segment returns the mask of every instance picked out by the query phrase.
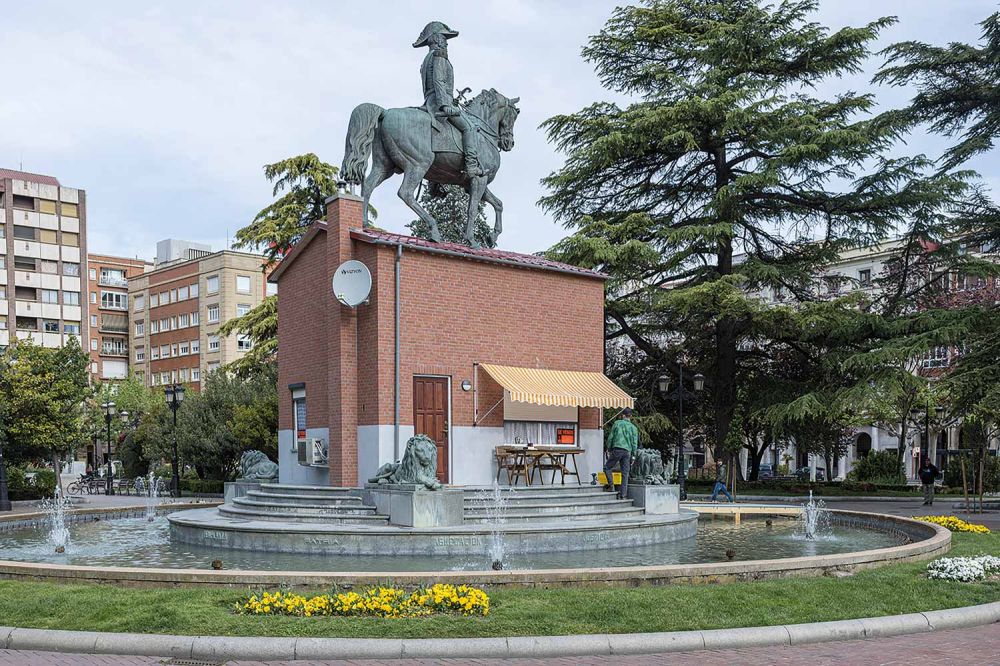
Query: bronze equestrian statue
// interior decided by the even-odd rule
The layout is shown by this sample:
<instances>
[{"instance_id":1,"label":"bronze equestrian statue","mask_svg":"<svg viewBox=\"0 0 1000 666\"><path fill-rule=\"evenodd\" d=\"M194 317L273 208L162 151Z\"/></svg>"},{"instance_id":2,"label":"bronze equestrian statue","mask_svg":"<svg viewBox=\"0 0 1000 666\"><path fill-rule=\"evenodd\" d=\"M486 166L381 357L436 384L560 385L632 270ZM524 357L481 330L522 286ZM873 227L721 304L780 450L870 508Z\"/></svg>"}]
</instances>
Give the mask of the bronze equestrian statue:
<instances>
[{"instance_id":1,"label":"bronze equestrian statue","mask_svg":"<svg viewBox=\"0 0 1000 666\"><path fill-rule=\"evenodd\" d=\"M369 226L368 203L373 190L395 173L403 173L403 181L397 194L431 229L432 240L440 242L442 238L436 220L418 203L416 191L424 178L433 185L461 185L470 196L465 231L466 242L473 247L479 246L474 237L474 225L481 201L489 203L496 213L490 244L495 245L502 228L502 203L488 188L500 167L500 151L510 151L514 145L513 127L519 112L516 98L509 99L493 89L484 90L464 106L454 96L454 74L447 50L447 40L459 34L443 23L435 21L427 25L413 46L430 49L421 66L424 100L422 107L384 109L375 104L363 103L355 108L350 119L341 174L346 182L361 185L365 227ZM372 163L371 170L366 173L370 156Z\"/></svg>"}]
</instances>

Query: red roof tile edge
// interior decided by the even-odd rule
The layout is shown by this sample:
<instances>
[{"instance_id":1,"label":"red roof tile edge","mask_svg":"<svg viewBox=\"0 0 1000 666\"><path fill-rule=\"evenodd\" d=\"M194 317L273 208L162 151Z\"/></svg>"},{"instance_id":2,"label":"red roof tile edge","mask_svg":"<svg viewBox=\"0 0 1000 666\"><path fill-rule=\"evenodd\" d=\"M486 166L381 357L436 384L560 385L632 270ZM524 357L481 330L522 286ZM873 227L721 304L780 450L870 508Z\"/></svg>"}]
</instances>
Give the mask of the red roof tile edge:
<instances>
[{"instance_id":1,"label":"red roof tile edge","mask_svg":"<svg viewBox=\"0 0 1000 666\"><path fill-rule=\"evenodd\" d=\"M49 185L60 186L59 182L55 177L16 170L0 168L0 179L22 180Z\"/></svg>"}]
</instances>

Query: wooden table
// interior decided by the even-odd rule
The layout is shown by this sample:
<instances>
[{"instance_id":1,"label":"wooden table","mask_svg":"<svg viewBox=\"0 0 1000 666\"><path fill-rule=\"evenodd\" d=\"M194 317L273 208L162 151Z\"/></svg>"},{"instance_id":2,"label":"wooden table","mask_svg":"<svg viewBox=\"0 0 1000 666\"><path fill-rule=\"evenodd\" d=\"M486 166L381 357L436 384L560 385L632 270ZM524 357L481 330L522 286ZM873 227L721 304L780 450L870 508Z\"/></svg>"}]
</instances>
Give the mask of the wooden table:
<instances>
[{"instance_id":1,"label":"wooden table","mask_svg":"<svg viewBox=\"0 0 1000 666\"><path fill-rule=\"evenodd\" d=\"M544 471L552 470L550 484L554 484L555 477L558 472L564 485L566 476L577 476L578 485L581 485L576 456L583 453L585 449L575 446L539 445L529 447L524 445L502 445L495 448L498 467L497 481L505 468L508 473L508 482L512 485L516 485L521 476L524 475L526 485L532 485L535 471L539 471L539 483L544 485ZM568 461L572 461L572 472L568 466Z\"/></svg>"}]
</instances>

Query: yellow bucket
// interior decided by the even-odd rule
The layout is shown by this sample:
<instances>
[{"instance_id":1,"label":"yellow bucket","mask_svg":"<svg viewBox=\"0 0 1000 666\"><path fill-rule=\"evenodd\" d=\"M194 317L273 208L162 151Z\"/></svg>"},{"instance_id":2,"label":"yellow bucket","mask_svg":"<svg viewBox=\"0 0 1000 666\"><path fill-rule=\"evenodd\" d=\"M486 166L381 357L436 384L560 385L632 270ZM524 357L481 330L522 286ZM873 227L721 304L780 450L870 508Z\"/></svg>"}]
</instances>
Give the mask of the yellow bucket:
<instances>
[{"instance_id":1,"label":"yellow bucket","mask_svg":"<svg viewBox=\"0 0 1000 666\"><path fill-rule=\"evenodd\" d=\"M607 478L605 473L606 472L602 471L598 473L597 480L600 485L608 485ZM617 471L613 471L612 476L615 485L621 485L621 472Z\"/></svg>"}]
</instances>

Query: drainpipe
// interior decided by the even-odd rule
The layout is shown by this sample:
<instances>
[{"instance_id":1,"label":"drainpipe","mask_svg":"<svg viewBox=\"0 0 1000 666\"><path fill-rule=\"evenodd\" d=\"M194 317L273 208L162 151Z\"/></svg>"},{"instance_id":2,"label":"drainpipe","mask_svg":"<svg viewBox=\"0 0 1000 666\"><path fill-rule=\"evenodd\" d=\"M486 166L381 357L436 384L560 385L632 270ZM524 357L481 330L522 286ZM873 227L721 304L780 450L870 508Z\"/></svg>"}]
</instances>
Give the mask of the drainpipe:
<instances>
[{"instance_id":1,"label":"drainpipe","mask_svg":"<svg viewBox=\"0 0 1000 666\"><path fill-rule=\"evenodd\" d=\"M400 326L401 310L400 297L402 244L396 244L395 269L394 320L394 462L401 459L400 439Z\"/></svg>"}]
</instances>

